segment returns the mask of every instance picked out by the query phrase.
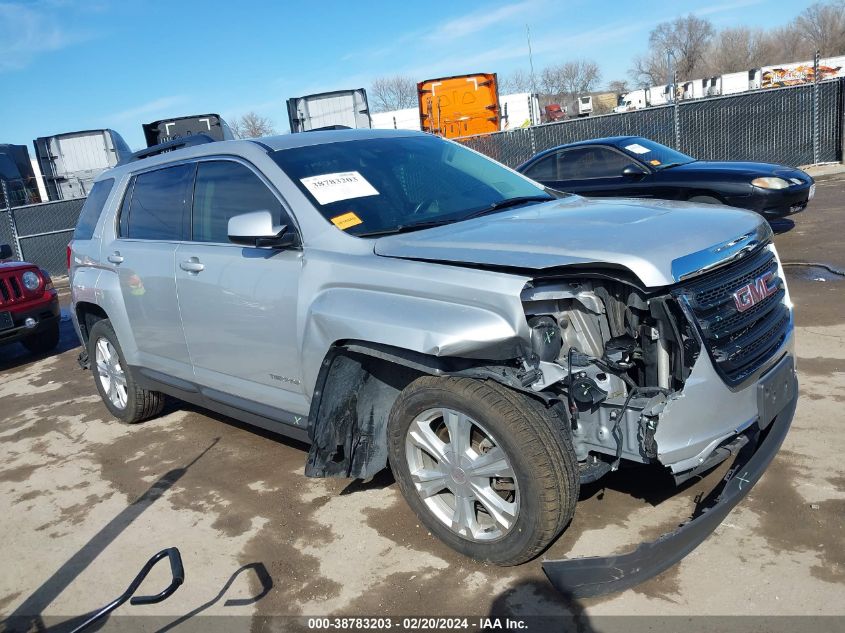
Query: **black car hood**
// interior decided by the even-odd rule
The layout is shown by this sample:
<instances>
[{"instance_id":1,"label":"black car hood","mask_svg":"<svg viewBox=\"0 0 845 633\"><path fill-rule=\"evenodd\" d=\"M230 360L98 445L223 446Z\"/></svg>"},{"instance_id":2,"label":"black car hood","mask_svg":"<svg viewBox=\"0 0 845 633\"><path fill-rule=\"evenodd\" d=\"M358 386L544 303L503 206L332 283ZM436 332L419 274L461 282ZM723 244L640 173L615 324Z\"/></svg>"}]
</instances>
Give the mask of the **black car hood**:
<instances>
[{"instance_id":1,"label":"black car hood","mask_svg":"<svg viewBox=\"0 0 845 633\"><path fill-rule=\"evenodd\" d=\"M735 176L739 178L752 177L778 176L783 178L798 177L806 180L806 175L800 170L779 165L755 162L725 161L705 161L701 160L669 168L665 172L671 172L675 175L692 176L697 173L705 173L713 175Z\"/></svg>"}]
</instances>

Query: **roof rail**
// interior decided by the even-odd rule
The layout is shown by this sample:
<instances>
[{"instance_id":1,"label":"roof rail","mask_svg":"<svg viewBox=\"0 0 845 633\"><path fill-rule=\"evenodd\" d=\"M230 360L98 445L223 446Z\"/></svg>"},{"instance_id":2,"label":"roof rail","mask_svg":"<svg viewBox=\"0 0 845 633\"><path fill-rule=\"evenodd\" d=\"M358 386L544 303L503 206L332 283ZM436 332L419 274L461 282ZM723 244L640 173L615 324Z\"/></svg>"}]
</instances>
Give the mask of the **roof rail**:
<instances>
[{"instance_id":1,"label":"roof rail","mask_svg":"<svg viewBox=\"0 0 845 633\"><path fill-rule=\"evenodd\" d=\"M339 130L343 130L352 129L350 126L336 124L330 125L317 128L312 128L304 131L322 131Z\"/></svg>"},{"instance_id":2,"label":"roof rail","mask_svg":"<svg viewBox=\"0 0 845 633\"><path fill-rule=\"evenodd\" d=\"M126 164L149 157L159 155L170 151L217 141L207 134L196 134L175 139L137 151L125 159L118 162L118 166Z\"/></svg>"}]
</instances>

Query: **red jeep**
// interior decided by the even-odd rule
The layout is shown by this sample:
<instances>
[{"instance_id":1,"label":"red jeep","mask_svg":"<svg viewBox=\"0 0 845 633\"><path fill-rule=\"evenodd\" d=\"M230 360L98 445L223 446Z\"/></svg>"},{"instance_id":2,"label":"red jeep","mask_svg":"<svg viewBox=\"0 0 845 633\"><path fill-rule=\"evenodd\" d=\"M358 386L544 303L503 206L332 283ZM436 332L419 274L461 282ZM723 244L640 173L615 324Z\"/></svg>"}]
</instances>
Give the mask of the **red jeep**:
<instances>
[{"instance_id":1,"label":"red jeep","mask_svg":"<svg viewBox=\"0 0 845 633\"><path fill-rule=\"evenodd\" d=\"M8 245L0 243L0 345L19 341L32 353L44 353L53 349L58 345L60 333L60 311L57 292L48 273L33 264L14 261L3 261L12 258L12 248Z\"/></svg>"}]
</instances>

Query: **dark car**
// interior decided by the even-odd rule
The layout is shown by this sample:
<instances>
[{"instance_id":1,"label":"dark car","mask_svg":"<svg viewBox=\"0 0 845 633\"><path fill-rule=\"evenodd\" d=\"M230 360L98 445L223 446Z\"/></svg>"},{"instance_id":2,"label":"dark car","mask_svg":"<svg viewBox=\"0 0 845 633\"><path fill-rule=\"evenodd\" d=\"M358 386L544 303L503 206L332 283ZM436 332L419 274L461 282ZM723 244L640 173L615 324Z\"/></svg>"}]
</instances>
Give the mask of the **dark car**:
<instances>
[{"instance_id":1,"label":"dark car","mask_svg":"<svg viewBox=\"0 0 845 633\"><path fill-rule=\"evenodd\" d=\"M815 187L813 179L800 169L765 163L699 160L643 137L625 136L596 139L559 146L539 153L517 168L518 171L550 188L586 196L603 196L652 198L723 204L755 211L771 219L801 212L813 196Z\"/></svg>"},{"instance_id":2,"label":"dark car","mask_svg":"<svg viewBox=\"0 0 845 633\"><path fill-rule=\"evenodd\" d=\"M58 345L60 336L60 310L57 292L48 273L34 264L16 261L3 261L11 258L13 253L9 245L0 243L0 345L19 341L30 351L37 354L49 352Z\"/></svg>"}]
</instances>

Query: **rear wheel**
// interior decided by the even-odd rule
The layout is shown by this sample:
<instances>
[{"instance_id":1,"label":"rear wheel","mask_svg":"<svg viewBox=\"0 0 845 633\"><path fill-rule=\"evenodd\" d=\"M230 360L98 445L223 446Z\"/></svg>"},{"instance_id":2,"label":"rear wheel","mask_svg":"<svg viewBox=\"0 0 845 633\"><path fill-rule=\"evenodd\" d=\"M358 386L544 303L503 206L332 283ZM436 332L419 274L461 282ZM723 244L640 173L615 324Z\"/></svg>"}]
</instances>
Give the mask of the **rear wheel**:
<instances>
[{"instance_id":1,"label":"rear wheel","mask_svg":"<svg viewBox=\"0 0 845 633\"><path fill-rule=\"evenodd\" d=\"M33 334L21 340L22 343L27 350L35 354L42 354L51 351L57 347L60 339L60 325L57 318L53 323Z\"/></svg>"},{"instance_id":2,"label":"rear wheel","mask_svg":"<svg viewBox=\"0 0 845 633\"><path fill-rule=\"evenodd\" d=\"M458 551L473 558L502 565L516 565L535 557L556 537L573 516L578 493L577 462L569 439L542 404L493 382L425 376L414 381L400 394L391 412L388 430L391 469L406 500L432 533Z\"/></svg>"},{"instance_id":3,"label":"rear wheel","mask_svg":"<svg viewBox=\"0 0 845 633\"><path fill-rule=\"evenodd\" d=\"M127 423L138 422L156 415L161 412L164 404L164 394L139 387L127 366L115 333L109 321L105 319L96 322L90 331L88 343L88 353L97 388L105 405L114 416Z\"/></svg>"}]
</instances>

